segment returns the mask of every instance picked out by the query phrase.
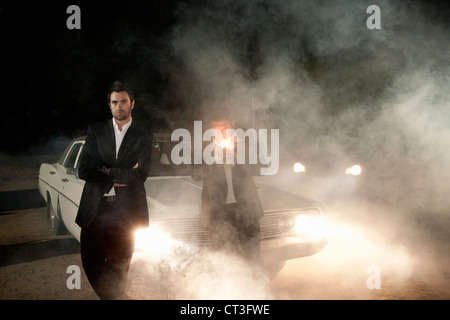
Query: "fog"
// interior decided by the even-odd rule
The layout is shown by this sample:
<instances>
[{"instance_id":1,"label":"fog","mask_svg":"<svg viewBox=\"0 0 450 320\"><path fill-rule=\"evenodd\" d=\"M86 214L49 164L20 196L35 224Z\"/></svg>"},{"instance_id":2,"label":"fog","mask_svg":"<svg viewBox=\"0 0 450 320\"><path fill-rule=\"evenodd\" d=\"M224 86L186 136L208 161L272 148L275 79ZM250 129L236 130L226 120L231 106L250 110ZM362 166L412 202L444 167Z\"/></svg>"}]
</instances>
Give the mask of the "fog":
<instances>
[{"instance_id":1,"label":"fog","mask_svg":"<svg viewBox=\"0 0 450 320\"><path fill-rule=\"evenodd\" d=\"M327 154L360 162L363 167L362 183L363 197L339 199L329 197L334 187L320 190L316 195L327 207L329 246L313 257L290 261L279 276L279 281L269 290L267 279L250 284L253 279L239 263L214 263L210 260L183 279L182 287L195 298L324 298L332 287L366 289L367 267L374 263L391 279L406 280L424 269L425 259L420 255L424 248L433 253L440 252L438 245L448 237L448 223L450 163L450 93L449 88L450 60L450 43L448 39L448 23L439 16L439 10L418 2L376 1L204 1L195 6L180 4L177 11L178 23L167 38L177 62L176 66L163 66L170 75L172 90L191 112L185 115L188 121L200 120L213 110L230 109L243 127L280 129L280 161L288 170L281 170L270 183L295 193L300 193L298 177L289 169L296 159L301 159L312 147L327 152L316 161L326 161ZM368 30L366 8L374 3L381 8L381 29ZM294 296L284 292L293 278L308 289ZM251 296L236 288L236 284L253 288ZM426 258L428 266L436 266L435 256ZM226 289L225 279L233 284L227 294L221 291ZM307 283L308 279L317 279L317 283ZM233 265L238 269L231 272L228 268ZM336 297L356 297L350 294ZM439 233L433 230L439 224Z\"/></svg>"},{"instance_id":2,"label":"fog","mask_svg":"<svg viewBox=\"0 0 450 320\"><path fill-rule=\"evenodd\" d=\"M431 14L439 13L420 3L410 2L378 1L374 3L362 1L288 1L274 3L270 1L248 1L242 2L213 1L203 2L196 7L179 5L179 24L174 27L169 40L181 66L173 75L173 83L183 102L193 110L191 120L199 120L213 110L226 108L232 110L242 125L247 127L280 129L280 160L289 163L312 145L320 144L321 148L343 156L351 156L362 163L376 183L371 185L372 192L396 204L447 207L449 153L447 148L449 141L449 43L447 36L448 26ZM370 30L366 27L367 7L376 3L381 9L381 29Z\"/></svg>"}]
</instances>

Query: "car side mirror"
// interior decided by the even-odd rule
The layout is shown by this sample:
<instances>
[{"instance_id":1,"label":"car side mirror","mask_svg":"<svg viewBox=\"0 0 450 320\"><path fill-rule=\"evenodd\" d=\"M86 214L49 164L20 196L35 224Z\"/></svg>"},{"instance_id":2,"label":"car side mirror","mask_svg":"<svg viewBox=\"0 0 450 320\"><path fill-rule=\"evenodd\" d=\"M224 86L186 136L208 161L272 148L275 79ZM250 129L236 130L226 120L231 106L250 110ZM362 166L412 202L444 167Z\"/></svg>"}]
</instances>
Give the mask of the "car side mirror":
<instances>
[{"instance_id":1,"label":"car side mirror","mask_svg":"<svg viewBox=\"0 0 450 320\"><path fill-rule=\"evenodd\" d=\"M78 179L78 169L76 168L67 168L66 173L71 175L75 175Z\"/></svg>"}]
</instances>

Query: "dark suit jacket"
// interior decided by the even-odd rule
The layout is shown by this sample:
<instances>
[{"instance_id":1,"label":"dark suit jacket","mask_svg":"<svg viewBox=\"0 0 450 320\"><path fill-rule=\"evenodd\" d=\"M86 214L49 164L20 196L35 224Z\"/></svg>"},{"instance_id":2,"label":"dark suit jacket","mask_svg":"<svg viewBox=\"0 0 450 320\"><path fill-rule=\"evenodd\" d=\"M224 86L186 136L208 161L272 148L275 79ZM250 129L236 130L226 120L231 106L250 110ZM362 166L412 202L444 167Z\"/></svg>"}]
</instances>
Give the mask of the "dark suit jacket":
<instances>
[{"instance_id":1,"label":"dark suit jacket","mask_svg":"<svg viewBox=\"0 0 450 320\"><path fill-rule=\"evenodd\" d=\"M195 180L203 180L202 202L202 206L201 210L203 222L208 225L210 219L215 219L222 211L225 203L228 190L224 167L224 164L214 164L212 165L194 165L192 178ZM248 220L253 222L255 218L263 217L264 213L256 187L253 180L253 176L259 174L260 165L237 165L233 166L231 171L234 196L242 214L250 219Z\"/></svg>"},{"instance_id":2,"label":"dark suit jacket","mask_svg":"<svg viewBox=\"0 0 450 320\"><path fill-rule=\"evenodd\" d=\"M150 170L151 156L151 134L142 128L133 120L122 142L116 159L115 137L112 118L104 123L94 125L89 128L84 147L81 155L79 169L79 177L86 181L83 191L77 216L76 223L82 228L90 225L96 216L101 197L110 191L115 182L128 185L125 187L115 187L117 203L124 207L129 215L129 223L137 227L148 227L148 211L144 183ZM104 167L111 168L109 175L104 174L98 168ZM137 162L139 167L133 169Z\"/></svg>"}]
</instances>

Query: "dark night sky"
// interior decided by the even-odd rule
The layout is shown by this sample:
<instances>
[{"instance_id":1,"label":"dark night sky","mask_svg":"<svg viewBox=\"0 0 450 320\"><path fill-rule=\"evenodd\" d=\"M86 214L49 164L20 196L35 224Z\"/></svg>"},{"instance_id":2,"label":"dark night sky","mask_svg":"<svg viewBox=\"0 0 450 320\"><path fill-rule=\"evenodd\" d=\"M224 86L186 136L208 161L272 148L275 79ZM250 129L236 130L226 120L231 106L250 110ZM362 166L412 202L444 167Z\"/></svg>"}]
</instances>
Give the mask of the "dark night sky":
<instances>
[{"instance_id":1,"label":"dark night sky","mask_svg":"<svg viewBox=\"0 0 450 320\"><path fill-rule=\"evenodd\" d=\"M164 118L165 111L177 110L179 114L190 114L182 100L177 94L178 87L172 84L182 67L166 41L171 29L178 22L181 2L191 6L206 7L209 1L106 1L93 5L93 1L34 1L24 2L8 0L0 0L0 21L2 48L2 76L3 80L2 103L2 151L14 154L34 152L44 149L50 137L61 135L71 137L84 131L88 124L110 117L105 95L111 82L117 79L127 79L135 88L138 97L148 106L140 116L151 125L162 130L167 130L171 127ZM68 30L66 26L67 15L66 10L70 4L77 4L81 9L81 30ZM442 2L436 6L428 5L424 8L430 11L438 19L448 19L448 6ZM249 49L245 54L243 68L249 68L251 74L252 65L258 62L258 54ZM309 63L310 70L317 64Z\"/></svg>"},{"instance_id":2,"label":"dark night sky","mask_svg":"<svg viewBox=\"0 0 450 320\"><path fill-rule=\"evenodd\" d=\"M45 145L51 135L75 135L85 130L88 124L104 119L110 115L106 102L106 92L114 79L127 79L134 87L137 95L145 93L149 95L155 108L174 108L164 95L166 83L165 75L160 72L157 64L160 59L170 59L167 49L160 40L174 22L174 13L175 3L171 1L144 1L120 2L110 1L94 5L90 2L77 1L81 11L81 30L69 30L66 26L66 21L69 16L66 12L67 7L74 3L67 1L35 1L27 3L15 1L0 1L0 21L2 44L2 53L7 55L2 61L3 89L6 82L8 90L2 90L5 102L2 122L4 135L2 150L12 153L21 153L34 146L38 148ZM161 120L145 114L151 123L160 124Z\"/></svg>"}]
</instances>

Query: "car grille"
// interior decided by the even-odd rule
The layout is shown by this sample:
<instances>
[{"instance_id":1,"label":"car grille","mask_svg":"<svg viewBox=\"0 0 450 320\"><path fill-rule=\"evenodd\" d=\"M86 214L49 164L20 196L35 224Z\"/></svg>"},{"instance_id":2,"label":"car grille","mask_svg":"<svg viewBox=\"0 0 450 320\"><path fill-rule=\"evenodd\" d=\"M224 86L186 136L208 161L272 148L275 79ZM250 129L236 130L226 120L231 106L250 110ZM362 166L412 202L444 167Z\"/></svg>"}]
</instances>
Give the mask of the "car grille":
<instances>
[{"instance_id":1,"label":"car grille","mask_svg":"<svg viewBox=\"0 0 450 320\"><path fill-rule=\"evenodd\" d=\"M168 230L173 238L188 244L203 246L207 246L213 243L210 233L201 223L200 219L196 218L192 218L188 219L178 219L168 220L152 221L152 224L161 224ZM309 209L290 211L279 211L266 213L260 220L261 240L269 239L289 235L295 233L290 231L282 232L280 229L279 222L281 217L290 216L293 222L299 214L320 215L320 211L314 208L313 209Z\"/></svg>"},{"instance_id":2,"label":"car grille","mask_svg":"<svg viewBox=\"0 0 450 320\"><path fill-rule=\"evenodd\" d=\"M209 231L201 224L200 219L191 218L193 219L182 219L158 221L152 222L152 224L162 224L165 229L169 230L171 236L175 239L183 242L188 244L199 245L211 245L213 241L212 240Z\"/></svg>"}]
</instances>

